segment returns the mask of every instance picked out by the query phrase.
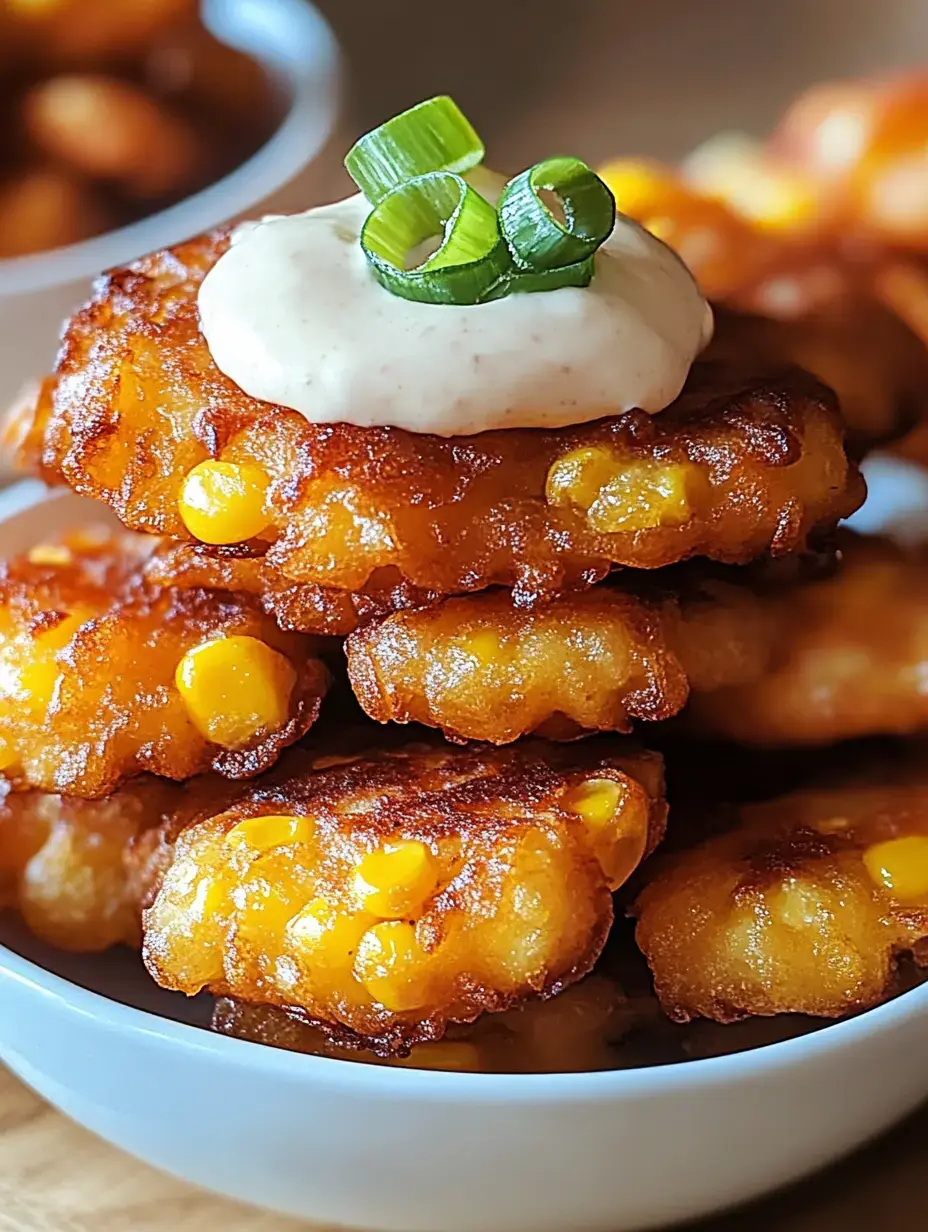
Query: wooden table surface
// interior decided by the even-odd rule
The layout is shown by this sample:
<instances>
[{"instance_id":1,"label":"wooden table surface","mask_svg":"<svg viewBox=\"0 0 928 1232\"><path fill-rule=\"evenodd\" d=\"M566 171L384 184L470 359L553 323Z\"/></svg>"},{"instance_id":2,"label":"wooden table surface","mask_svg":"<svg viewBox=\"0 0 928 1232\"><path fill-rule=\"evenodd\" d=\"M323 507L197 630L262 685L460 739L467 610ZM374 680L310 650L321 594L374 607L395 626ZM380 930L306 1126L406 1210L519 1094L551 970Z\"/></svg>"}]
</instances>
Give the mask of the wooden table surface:
<instances>
[{"instance_id":1,"label":"wooden table surface","mask_svg":"<svg viewBox=\"0 0 928 1232\"><path fill-rule=\"evenodd\" d=\"M501 166L523 165L544 154L567 149L597 161L614 152L651 152L672 158L719 127L765 130L792 92L821 76L858 72L919 59L928 31L928 7L919 0L781 0L776 6L757 0L653 0L647 5L620 4L615 0L509 0L468 0L462 21L449 31L434 0L319 0L342 39L350 72L344 133L351 133L432 92L452 92L465 106ZM302 1225L210 1197L137 1163L69 1122L0 1070L0 1232L287 1232ZM819 1177L751 1208L700 1224L703 1232L924 1232L928 1181L928 1107L880 1142ZM344 140L337 140L311 175L286 198L284 208L336 196L344 183L339 166Z\"/></svg>"}]
</instances>

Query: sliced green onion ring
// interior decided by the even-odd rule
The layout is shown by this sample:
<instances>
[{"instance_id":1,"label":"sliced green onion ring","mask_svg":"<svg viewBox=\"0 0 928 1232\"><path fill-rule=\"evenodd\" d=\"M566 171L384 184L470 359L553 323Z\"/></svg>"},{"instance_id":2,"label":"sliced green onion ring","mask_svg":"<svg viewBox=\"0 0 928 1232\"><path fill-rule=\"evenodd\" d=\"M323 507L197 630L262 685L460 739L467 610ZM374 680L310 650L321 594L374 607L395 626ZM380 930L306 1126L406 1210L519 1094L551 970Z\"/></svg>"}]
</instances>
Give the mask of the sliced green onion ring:
<instances>
[{"instance_id":1,"label":"sliced green onion ring","mask_svg":"<svg viewBox=\"0 0 928 1232\"><path fill-rule=\"evenodd\" d=\"M548 270L514 270L507 289L509 293L536 292L552 291L564 287L584 287L590 285L595 271L593 256L588 256L580 261Z\"/></svg>"},{"instance_id":2,"label":"sliced green onion ring","mask_svg":"<svg viewBox=\"0 0 928 1232\"><path fill-rule=\"evenodd\" d=\"M591 256L612 231L615 221L615 200L607 185L581 160L569 157L555 157L543 161L512 179L504 189L498 203L501 230L518 266L534 271L549 270L576 264ZM546 189L558 198L563 209L563 222L556 217L541 196Z\"/></svg>"},{"instance_id":3,"label":"sliced green onion ring","mask_svg":"<svg viewBox=\"0 0 928 1232\"><path fill-rule=\"evenodd\" d=\"M361 244L375 277L384 287L402 298L428 303L467 305L482 303L506 293L512 268L510 252L500 233L496 210L467 184L461 176L448 172L434 172L416 177L392 190L370 213L361 231ZM407 269L410 255L437 236L442 238L436 250L419 264Z\"/></svg>"},{"instance_id":4,"label":"sliced green onion ring","mask_svg":"<svg viewBox=\"0 0 928 1232\"><path fill-rule=\"evenodd\" d=\"M484 146L472 126L450 97L439 96L425 101L393 118L360 138L344 158L345 167L364 195L375 207L392 190L418 176L432 171L448 171L462 175L478 165L484 158Z\"/></svg>"}]
</instances>

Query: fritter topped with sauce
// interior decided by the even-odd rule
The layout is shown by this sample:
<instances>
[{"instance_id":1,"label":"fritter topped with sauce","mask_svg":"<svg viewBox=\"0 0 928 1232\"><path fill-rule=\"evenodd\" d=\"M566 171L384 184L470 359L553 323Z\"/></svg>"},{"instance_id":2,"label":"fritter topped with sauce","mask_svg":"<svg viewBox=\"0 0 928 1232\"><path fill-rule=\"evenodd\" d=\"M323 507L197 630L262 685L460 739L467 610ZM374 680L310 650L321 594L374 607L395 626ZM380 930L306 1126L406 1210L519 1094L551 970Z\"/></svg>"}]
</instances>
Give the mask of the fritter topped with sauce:
<instances>
[{"instance_id":1,"label":"fritter topped with sauce","mask_svg":"<svg viewBox=\"0 0 928 1232\"><path fill-rule=\"evenodd\" d=\"M734 370L730 364L696 364L681 398L657 416L637 411L557 431L524 429L445 439L395 429L311 424L295 412L253 400L217 370L197 324L197 286L228 245L226 233L215 233L145 258L108 276L67 328L54 380L45 383L34 423L18 432L24 458L46 477L107 502L130 528L219 545L248 544L288 579L356 591L388 589L399 583L452 594L496 584L513 587L520 602L593 583L615 563L653 569L696 554L734 563L802 548L812 531L849 514L863 500L863 482L844 454L842 421L830 392L800 371Z\"/></svg>"},{"instance_id":2,"label":"fritter topped with sauce","mask_svg":"<svg viewBox=\"0 0 928 1232\"><path fill-rule=\"evenodd\" d=\"M894 993L897 957L911 953L918 962L928 930L928 781L922 771L876 774L835 787L800 791L769 802L743 806L726 831L647 867L647 883L631 909L638 920L636 938L651 967L657 992L667 1013L680 1022L699 1016L729 1022L750 1015L797 1013L830 1017L866 1009Z\"/></svg>"},{"instance_id":3,"label":"fritter topped with sauce","mask_svg":"<svg viewBox=\"0 0 928 1232\"><path fill-rule=\"evenodd\" d=\"M833 575L792 586L759 586L756 593L766 621L766 641L755 652L756 676L709 691L694 691L686 717L688 731L758 746L823 745L867 735L913 735L928 730L928 696L924 682L928 657L928 554L923 550L907 550L884 539L847 535L841 539L843 560Z\"/></svg>"},{"instance_id":4,"label":"fritter topped with sauce","mask_svg":"<svg viewBox=\"0 0 928 1232\"><path fill-rule=\"evenodd\" d=\"M125 779L145 771L178 780L212 769L231 778L252 777L273 763L282 749L306 732L317 716L329 679L308 638L282 633L248 596L217 591L155 587L141 578L148 546L137 538L78 530L59 543L38 545L24 556L0 566L0 774L16 787L94 798L105 795Z\"/></svg>"},{"instance_id":5,"label":"fritter topped with sauce","mask_svg":"<svg viewBox=\"0 0 928 1232\"><path fill-rule=\"evenodd\" d=\"M230 808L184 830L145 923L145 962L160 985L192 994L204 989L240 1000L277 1005L335 1034L383 1052L404 1051L411 1043L440 1038L448 1025L509 1008L527 998L552 996L587 973L603 947L612 919L612 894L657 842L665 822L661 758L615 742L559 747L530 742L505 750L418 745L356 757L295 758Z\"/></svg>"}]
</instances>

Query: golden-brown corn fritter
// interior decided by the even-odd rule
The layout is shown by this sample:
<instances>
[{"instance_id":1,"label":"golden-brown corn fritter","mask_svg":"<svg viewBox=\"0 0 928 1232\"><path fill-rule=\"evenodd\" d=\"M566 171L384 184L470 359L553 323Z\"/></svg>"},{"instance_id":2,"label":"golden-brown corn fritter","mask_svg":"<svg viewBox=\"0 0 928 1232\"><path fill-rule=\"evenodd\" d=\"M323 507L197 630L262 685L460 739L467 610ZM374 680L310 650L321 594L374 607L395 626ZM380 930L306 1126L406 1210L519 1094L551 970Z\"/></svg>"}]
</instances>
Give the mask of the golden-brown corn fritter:
<instances>
[{"instance_id":1,"label":"golden-brown corn fritter","mask_svg":"<svg viewBox=\"0 0 928 1232\"><path fill-rule=\"evenodd\" d=\"M182 827L205 809L212 811L230 801L241 786L214 776L203 776L182 785L144 775L105 799L91 801L40 792L5 792L0 808L0 908L17 910L33 933L57 948L75 951L98 951L120 943L138 947L141 939L141 910L170 851L171 827Z\"/></svg>"},{"instance_id":2,"label":"golden-brown corn fritter","mask_svg":"<svg viewBox=\"0 0 928 1232\"><path fill-rule=\"evenodd\" d=\"M766 624L765 643L754 650L755 675L746 672L740 683L692 693L686 720L690 732L761 746L822 745L869 735L911 735L928 730L928 691L925 684L925 665L928 660L928 551L907 550L884 539L847 535L842 540L842 562L832 575L788 587L758 586L755 601Z\"/></svg>"},{"instance_id":3,"label":"golden-brown corn fritter","mask_svg":"<svg viewBox=\"0 0 928 1232\"><path fill-rule=\"evenodd\" d=\"M726 831L648 866L647 884L632 908L637 920L636 940L648 960L664 1010L680 1022L699 1016L726 1022L750 1015L799 1013L832 1017L873 1006L894 992L897 957L907 952L919 957L919 944L928 934L928 779L922 770L913 775L883 774L833 787L798 791L767 803L744 805Z\"/></svg>"},{"instance_id":4,"label":"golden-brown corn fritter","mask_svg":"<svg viewBox=\"0 0 928 1232\"><path fill-rule=\"evenodd\" d=\"M354 692L367 714L381 722L416 722L439 728L453 740L477 739L503 745L533 731L555 738L570 738L585 730L628 731L633 719L662 720L679 713L692 691L738 686L756 680L768 666L775 627L758 597L747 587L711 580L692 586L684 598L643 581L635 587L622 579L579 593L568 593L536 609L515 608L508 592L498 590L447 599L437 606L397 613L359 629L346 642L348 669Z\"/></svg>"},{"instance_id":5,"label":"golden-brown corn fritter","mask_svg":"<svg viewBox=\"0 0 928 1232\"><path fill-rule=\"evenodd\" d=\"M145 545L130 536L78 530L59 543L40 545L0 567L0 772L15 787L87 797L102 797L132 775L148 772L179 780L210 769L233 778L254 776L274 762L282 749L302 736L315 720L328 683L326 668L312 653L312 639L282 632L249 596L218 591L158 588L142 580Z\"/></svg>"},{"instance_id":6,"label":"golden-brown corn fritter","mask_svg":"<svg viewBox=\"0 0 928 1232\"><path fill-rule=\"evenodd\" d=\"M34 424L21 427L22 457L49 478L107 502L130 528L219 545L248 544L267 551L270 564L289 579L351 590L386 589L400 582L449 594L505 584L523 601L598 580L613 563L654 568L697 554L738 564L765 553L783 554L801 548L812 531L850 513L863 500L863 482L844 454L842 420L830 392L802 372L734 369L728 364L697 364L681 397L658 416L637 411L557 431L515 430L447 438L347 425L313 425L293 411L253 400L218 371L198 328L197 287L228 244L227 233L214 233L145 258L108 276L67 328L54 379L44 384Z\"/></svg>"},{"instance_id":7,"label":"golden-brown corn fritter","mask_svg":"<svg viewBox=\"0 0 928 1232\"><path fill-rule=\"evenodd\" d=\"M419 745L354 758L290 756L287 767L256 786L231 807L182 831L161 887L144 919L145 962L159 984L193 995L201 990L287 1009L339 1035L387 1052L441 1036L448 1025L509 1008L528 997L553 995L586 974L600 953L612 921L612 894L660 839L665 819L661 758L618 742L592 741L566 747L530 742L505 750Z\"/></svg>"}]
</instances>

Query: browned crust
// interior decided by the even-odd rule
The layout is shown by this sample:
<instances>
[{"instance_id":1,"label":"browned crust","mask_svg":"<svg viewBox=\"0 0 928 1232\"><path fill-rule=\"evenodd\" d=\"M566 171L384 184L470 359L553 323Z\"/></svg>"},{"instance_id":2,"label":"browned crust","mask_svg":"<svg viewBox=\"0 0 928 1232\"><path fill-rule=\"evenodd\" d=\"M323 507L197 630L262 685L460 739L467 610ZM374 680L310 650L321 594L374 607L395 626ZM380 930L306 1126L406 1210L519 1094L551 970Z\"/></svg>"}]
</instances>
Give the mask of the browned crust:
<instances>
[{"instance_id":1,"label":"browned crust","mask_svg":"<svg viewBox=\"0 0 928 1232\"><path fill-rule=\"evenodd\" d=\"M61 677L47 710L33 712L19 703L14 690L0 697L11 755L2 775L19 790L32 788L94 798L107 795L128 778L145 772L181 780L210 769L230 778L254 777L274 763L282 750L307 732L317 717L330 679L309 638L280 632L248 595L200 589L157 588L142 577L149 544L130 535L85 539L79 531L63 539L71 554L70 564L33 564L24 556L0 565L0 613L8 624L9 636L22 638L25 657L32 640L57 626L74 609L87 614L57 658ZM276 731L262 731L244 748L229 750L210 743L194 729L174 685L175 668L186 650L212 638L233 632L260 638L288 657L297 673L286 724Z\"/></svg>"},{"instance_id":2,"label":"browned crust","mask_svg":"<svg viewBox=\"0 0 928 1232\"><path fill-rule=\"evenodd\" d=\"M752 1015L791 1013L835 1017L869 1008L893 994L897 987L897 963L903 953L921 960L920 947L928 931L928 908L924 901L901 901L867 870L862 857L871 844L900 837L928 835L928 790L917 757L907 770L846 772L836 785L802 790L766 803L748 805L731 813L724 831L646 866L646 883L631 909L637 919L636 940L649 962L662 1007L677 1022L702 1017L728 1023Z\"/></svg>"},{"instance_id":3,"label":"browned crust","mask_svg":"<svg viewBox=\"0 0 928 1232\"><path fill-rule=\"evenodd\" d=\"M179 483L193 465L211 456L260 464L271 476L269 562L289 579L352 590L380 589L383 570L416 587L452 594L498 584L514 587L521 601L594 582L615 563L653 569L696 554L740 564L768 551L781 555L802 547L814 529L849 514L864 497L860 477L844 458L842 421L830 392L798 370L733 370L732 364L697 363L678 402L655 417L639 411L561 431L520 430L449 439L347 425L311 425L294 412L252 400L215 368L197 325L196 287L228 242L221 231L140 260L100 281L93 299L71 320L59 356L55 386L46 399L41 468L44 476L106 501L131 528L188 538L176 506ZM581 509L546 503L544 481L553 462L576 447L606 446L622 461L682 462L691 467L699 497L686 524L639 531L593 532Z\"/></svg>"},{"instance_id":4,"label":"browned crust","mask_svg":"<svg viewBox=\"0 0 928 1232\"><path fill-rule=\"evenodd\" d=\"M558 803L565 790L592 775L626 784L638 809L646 801L648 851L661 839L666 819L661 758L615 742L592 741L568 747L530 741L504 750L473 746L463 749L424 744L368 754L348 764L313 771L312 755L292 753L285 765L250 790L227 811L180 833L174 851L174 862L194 860L205 873L205 852L243 819L264 814L293 814L311 818L319 841L312 859L316 890L336 902L343 893L345 851L364 850L382 839L417 838L458 869L429 902L416 927L435 945L451 935L463 912L491 912L483 921L493 926L516 868L514 852L532 832L559 843L566 881L580 894L570 928L580 931L569 940L557 939L556 949L572 956L568 964L552 968L531 966L513 988L496 987L462 969L453 974L453 990L442 1004L425 1011L392 1012L377 1002L321 1013L311 994L296 1003L277 990L252 952L235 951L234 930L222 944L221 977L207 982L214 994L278 1006L302 1021L320 1027L339 1044L368 1048L382 1055L406 1052L412 1044L441 1038L450 1022L468 1022L482 1014L500 1012L528 999L551 997L589 972L605 943L612 921L611 896L605 875L583 845L578 819ZM179 973L177 946L200 946L196 932L187 938L171 906L174 889L169 878L146 918L145 961L159 983L189 992L197 991Z\"/></svg>"}]
</instances>

